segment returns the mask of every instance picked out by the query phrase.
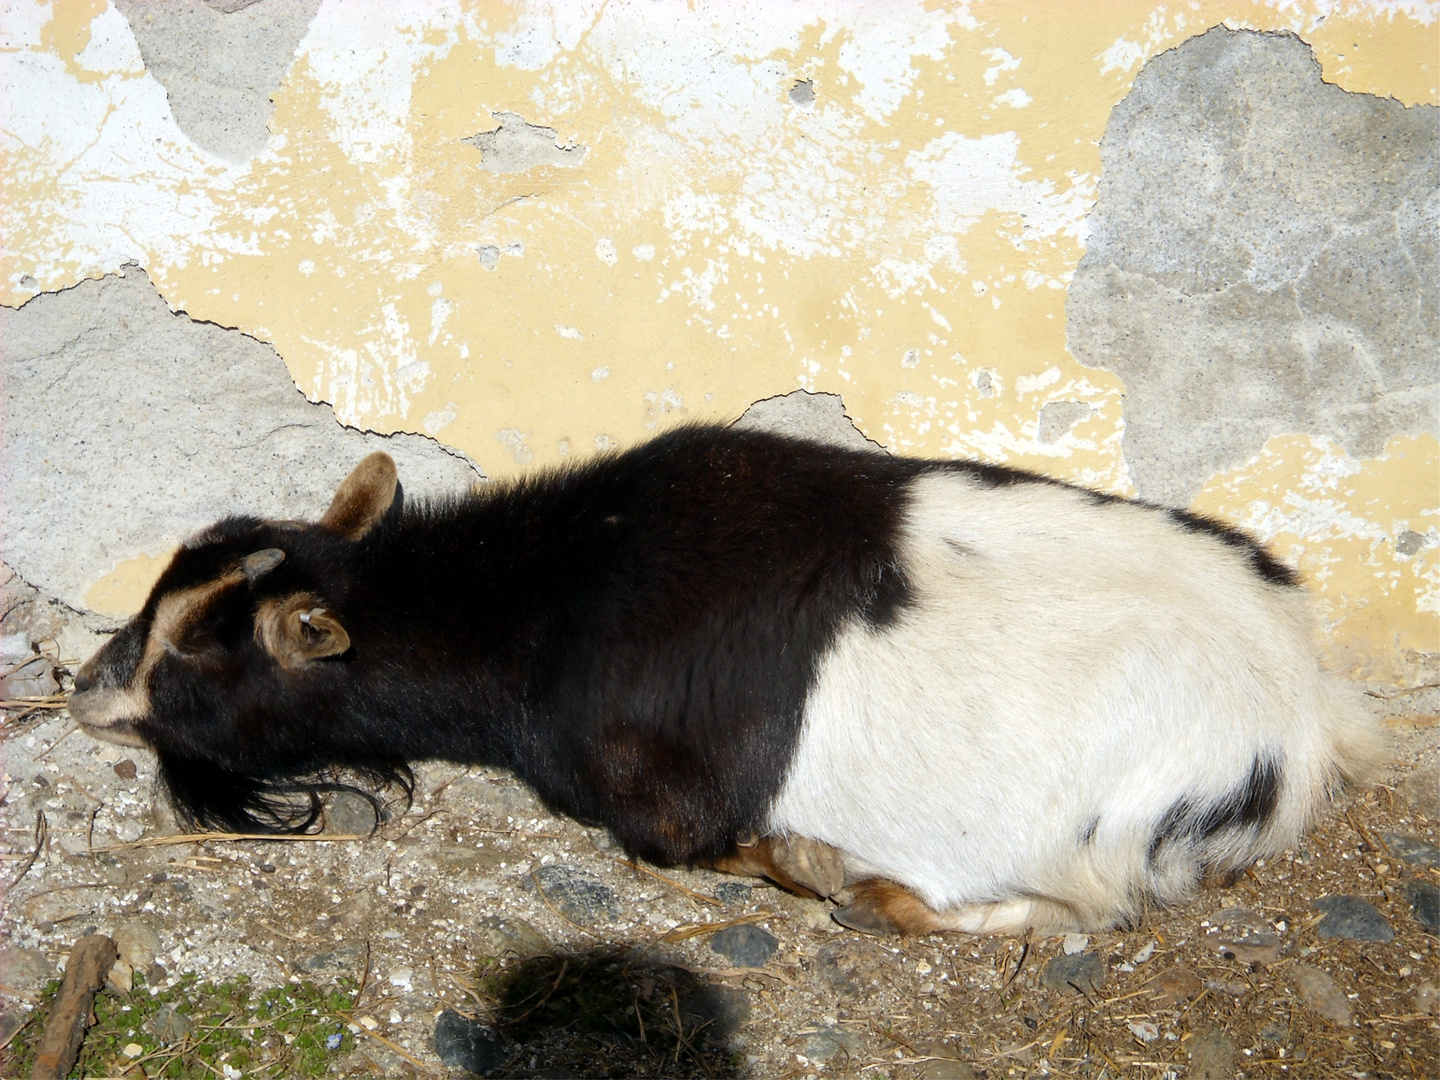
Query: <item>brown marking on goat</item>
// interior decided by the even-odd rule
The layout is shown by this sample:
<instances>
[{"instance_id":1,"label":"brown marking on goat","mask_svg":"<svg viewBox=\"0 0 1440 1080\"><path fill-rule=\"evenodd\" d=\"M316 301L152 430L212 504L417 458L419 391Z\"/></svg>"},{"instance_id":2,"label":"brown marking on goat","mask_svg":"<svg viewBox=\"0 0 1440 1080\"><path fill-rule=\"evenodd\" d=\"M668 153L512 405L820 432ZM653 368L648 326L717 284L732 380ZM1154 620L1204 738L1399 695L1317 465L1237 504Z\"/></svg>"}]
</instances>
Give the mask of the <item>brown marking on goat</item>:
<instances>
[{"instance_id":1,"label":"brown marking on goat","mask_svg":"<svg viewBox=\"0 0 1440 1080\"><path fill-rule=\"evenodd\" d=\"M261 602L256 614L254 628L255 641L283 667L292 670L300 669L317 660L342 654L350 648L350 638L339 621L325 610L322 602L312 594L301 592L282 598L267 599Z\"/></svg>"},{"instance_id":2,"label":"brown marking on goat","mask_svg":"<svg viewBox=\"0 0 1440 1080\"><path fill-rule=\"evenodd\" d=\"M377 451L361 460L338 488L331 504L319 522L320 526L353 541L361 538L381 519L393 502L398 481L398 474L393 459L387 454Z\"/></svg>"},{"instance_id":3,"label":"brown marking on goat","mask_svg":"<svg viewBox=\"0 0 1440 1080\"><path fill-rule=\"evenodd\" d=\"M897 933L903 936L919 935L952 928L947 920L905 887L887 879L876 878L856 883L848 888L849 902L834 914L836 921L849 928L864 933L880 935Z\"/></svg>"},{"instance_id":4,"label":"brown marking on goat","mask_svg":"<svg viewBox=\"0 0 1440 1080\"><path fill-rule=\"evenodd\" d=\"M700 864L718 871L742 876L763 877L793 893L810 898L824 898L839 890L843 882L843 861L837 850L823 843L799 836L766 836L747 843L742 841L732 852L713 860L706 860Z\"/></svg>"},{"instance_id":5,"label":"brown marking on goat","mask_svg":"<svg viewBox=\"0 0 1440 1080\"><path fill-rule=\"evenodd\" d=\"M184 637L223 592L245 581L243 571L236 569L215 580L165 595L157 603L141 657L128 682L122 687L99 687L71 699L72 717L101 739L129 746L145 746L143 739L129 729L129 725L146 717L150 713L149 680L154 667L166 653L185 655Z\"/></svg>"}]
</instances>

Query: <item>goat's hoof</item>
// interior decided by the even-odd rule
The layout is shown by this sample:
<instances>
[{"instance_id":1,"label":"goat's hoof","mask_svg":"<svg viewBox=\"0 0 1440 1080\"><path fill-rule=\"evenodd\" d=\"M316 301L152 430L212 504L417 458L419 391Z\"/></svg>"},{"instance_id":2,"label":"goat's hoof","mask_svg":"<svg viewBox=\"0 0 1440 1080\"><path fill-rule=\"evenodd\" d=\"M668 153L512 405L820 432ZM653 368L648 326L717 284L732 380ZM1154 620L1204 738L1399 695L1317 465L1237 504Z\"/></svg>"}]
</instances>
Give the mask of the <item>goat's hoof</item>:
<instances>
[{"instance_id":1,"label":"goat's hoof","mask_svg":"<svg viewBox=\"0 0 1440 1080\"><path fill-rule=\"evenodd\" d=\"M862 897L830 913L833 919L842 926L860 933L876 936L898 935L899 929L879 906L866 897Z\"/></svg>"},{"instance_id":2,"label":"goat's hoof","mask_svg":"<svg viewBox=\"0 0 1440 1080\"><path fill-rule=\"evenodd\" d=\"M777 839L772 850L772 858L776 866L796 884L823 898L829 897L841 889L844 883L844 864L840 852L829 845L806 837L793 835Z\"/></svg>"}]
</instances>

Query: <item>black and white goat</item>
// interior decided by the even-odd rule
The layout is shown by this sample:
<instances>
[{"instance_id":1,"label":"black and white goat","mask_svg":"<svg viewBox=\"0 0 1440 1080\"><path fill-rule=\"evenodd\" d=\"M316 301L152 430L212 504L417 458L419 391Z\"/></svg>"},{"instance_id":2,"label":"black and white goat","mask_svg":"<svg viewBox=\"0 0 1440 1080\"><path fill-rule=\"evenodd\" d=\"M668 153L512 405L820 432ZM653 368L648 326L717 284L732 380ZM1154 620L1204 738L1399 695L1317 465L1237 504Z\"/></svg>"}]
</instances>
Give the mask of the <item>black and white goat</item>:
<instances>
[{"instance_id":1,"label":"black and white goat","mask_svg":"<svg viewBox=\"0 0 1440 1080\"><path fill-rule=\"evenodd\" d=\"M846 451L761 433L705 426L680 428L625 453L426 504L400 506L394 462L381 453L362 460L315 526L231 516L184 545L137 616L79 672L70 712L95 736L154 747L175 802L194 822L246 831L310 826L331 769L395 780L418 758L511 768L553 809L608 828L634 856L755 874L825 896L849 883L839 921L866 931L1097 929L1186 895L1205 872L1230 872L1293 843L1345 782L1361 779L1382 757L1379 733L1348 688L1321 672L1307 602L1291 572L1238 532L1190 514L1104 496L1007 468Z\"/></svg>"}]
</instances>

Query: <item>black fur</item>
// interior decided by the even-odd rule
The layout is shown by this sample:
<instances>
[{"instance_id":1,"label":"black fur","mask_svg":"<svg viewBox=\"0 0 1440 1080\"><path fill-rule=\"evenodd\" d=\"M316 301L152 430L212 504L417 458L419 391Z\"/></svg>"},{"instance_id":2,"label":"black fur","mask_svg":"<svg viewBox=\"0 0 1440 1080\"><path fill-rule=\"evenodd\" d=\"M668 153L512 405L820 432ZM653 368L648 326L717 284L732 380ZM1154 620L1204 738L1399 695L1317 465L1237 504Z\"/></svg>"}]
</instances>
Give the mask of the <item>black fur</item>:
<instances>
[{"instance_id":1,"label":"black fur","mask_svg":"<svg viewBox=\"0 0 1440 1080\"><path fill-rule=\"evenodd\" d=\"M1299 588L1299 579L1294 571L1277 560L1265 549L1244 532L1229 525L1204 516L1177 509L1170 509L1168 513L1172 520L1189 532L1207 534L1242 553L1257 576L1271 584L1291 588Z\"/></svg>"},{"instance_id":2,"label":"black fur","mask_svg":"<svg viewBox=\"0 0 1440 1080\"><path fill-rule=\"evenodd\" d=\"M1225 829L1261 828L1268 822L1277 804L1282 777L1279 763L1271 757L1256 757L1245 781L1222 799L1203 807L1196 807L1187 799L1181 798L1165 814L1152 837L1148 852L1152 860L1164 844L1181 838L1196 839L1208 838Z\"/></svg>"}]
</instances>

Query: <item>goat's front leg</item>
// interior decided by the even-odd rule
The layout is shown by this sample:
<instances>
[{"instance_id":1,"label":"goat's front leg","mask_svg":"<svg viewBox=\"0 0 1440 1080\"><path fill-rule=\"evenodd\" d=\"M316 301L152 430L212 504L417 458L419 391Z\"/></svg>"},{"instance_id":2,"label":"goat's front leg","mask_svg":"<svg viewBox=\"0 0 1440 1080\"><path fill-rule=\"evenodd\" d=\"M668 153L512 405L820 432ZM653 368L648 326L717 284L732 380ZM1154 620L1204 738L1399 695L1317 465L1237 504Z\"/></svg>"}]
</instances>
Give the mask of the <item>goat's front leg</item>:
<instances>
[{"instance_id":1,"label":"goat's front leg","mask_svg":"<svg viewBox=\"0 0 1440 1080\"><path fill-rule=\"evenodd\" d=\"M749 838L738 843L732 852L714 859L702 861L700 865L722 872L744 876L763 877L796 894L813 898L826 898L840 890L844 883L844 867L841 853L830 845L801 836L787 835Z\"/></svg>"}]
</instances>

